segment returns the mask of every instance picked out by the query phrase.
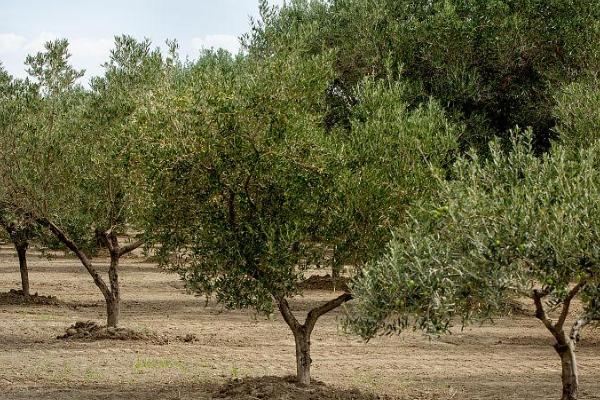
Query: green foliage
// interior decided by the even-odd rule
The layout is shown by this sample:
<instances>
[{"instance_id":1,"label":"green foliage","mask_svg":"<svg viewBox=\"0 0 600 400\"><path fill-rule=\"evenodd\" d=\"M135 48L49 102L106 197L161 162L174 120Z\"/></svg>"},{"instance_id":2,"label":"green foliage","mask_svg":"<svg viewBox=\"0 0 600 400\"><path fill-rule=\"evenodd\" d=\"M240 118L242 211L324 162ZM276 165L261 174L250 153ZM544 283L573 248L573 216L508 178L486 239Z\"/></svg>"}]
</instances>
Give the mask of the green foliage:
<instances>
[{"instance_id":1,"label":"green foliage","mask_svg":"<svg viewBox=\"0 0 600 400\"><path fill-rule=\"evenodd\" d=\"M13 109L18 106L21 114L11 114L13 119L5 124L10 133L2 136L1 153L5 160L1 175L6 198L14 212L34 220L47 219L54 222L82 248L92 253L99 247L98 232L112 231L116 233L135 228L136 202L142 196L136 194L143 188L135 184L132 155L137 137L128 127L128 119L135 109L136 99L161 75L162 59L158 51L150 49L150 42L138 42L126 36L117 38L111 59L106 65L106 76L94 79L89 91L76 84L76 79L83 74L69 66L68 43L63 40L47 43L45 51L27 58L32 79L17 83L20 89L15 92ZM58 247L56 239L45 237L46 245Z\"/></svg>"},{"instance_id":2,"label":"green foliage","mask_svg":"<svg viewBox=\"0 0 600 400\"><path fill-rule=\"evenodd\" d=\"M351 262L359 266L379 253L389 239L392 226L404 216L404 208L416 199L430 194L436 183L431 177L435 169L443 169L452 159L461 130L448 122L440 106L433 100L411 111L405 99L411 94L407 86L391 81L365 79L353 94L358 103L349 115L350 129L327 129L322 122L328 109L327 95L333 75L328 53L311 56L301 49L294 48L267 58L232 58L224 53L205 53L198 62L173 75L148 96L136 117L151 149L145 163L153 196L148 201L147 231L155 234L164 264L180 273L191 289L198 294L213 294L228 307L254 307L261 311L271 311L273 296L287 297L298 293L305 267L322 259L324 247L335 247L335 264Z\"/></svg>"},{"instance_id":3,"label":"green foliage","mask_svg":"<svg viewBox=\"0 0 600 400\"><path fill-rule=\"evenodd\" d=\"M153 93L147 110L137 117L155 139L149 141L154 155L148 163L154 197L148 204L152 205L149 232L157 232L163 255L197 293L215 294L228 307L256 307L261 310L271 308L271 295L286 295L294 292L301 273L293 267L310 255L310 244L319 238L323 210L327 210L330 155L324 151L319 119L320 101L330 75L325 57L304 58L297 54L271 59L264 63L251 63L222 54L206 53L201 60L190 68L187 85L180 88L174 104L181 108L177 114L170 113L171 99L169 95L158 101Z\"/></svg>"},{"instance_id":4,"label":"green foliage","mask_svg":"<svg viewBox=\"0 0 600 400\"><path fill-rule=\"evenodd\" d=\"M334 190L336 195L337 213L332 213L329 225L333 228L329 239L336 249L336 262L359 265L371 260L380 254L391 237L392 228L405 219L406 208L415 201L429 197L437 187L436 173L443 173L450 164L458 149L458 141L463 129L448 122L444 112L437 102L432 100L412 110L409 105L410 88L405 84L389 80L377 80L366 78L353 93L356 103L350 114L351 130L338 129L330 139L342 166L335 174Z\"/></svg>"},{"instance_id":5,"label":"green foliage","mask_svg":"<svg viewBox=\"0 0 600 400\"><path fill-rule=\"evenodd\" d=\"M600 252L597 245L600 235L600 207L597 200L600 196L599 141L594 142L590 148L580 150L579 158L570 157L571 151L560 146L544 157L536 157L528 141L513 141L513 151L507 154L496 141L490 147L491 159L483 161L474 156L470 159L460 159L453 170L455 180L443 182L438 201L425 203L412 211L413 221L397 232L397 239L391 242L387 256L370 266L356 281L353 289L358 300L357 313L349 322L366 338L378 332L405 329L408 316L416 315L418 326L433 327L435 332L449 323L453 315L462 315L465 322L475 317L492 315L500 309L504 298L514 293L531 296L533 287L540 285L555 305L564 302L572 282L585 282L587 291L581 296L589 318L598 318L597 286L600 279Z\"/></svg>"},{"instance_id":6,"label":"green foliage","mask_svg":"<svg viewBox=\"0 0 600 400\"><path fill-rule=\"evenodd\" d=\"M29 66L28 74L35 79L43 90L43 94L49 96L55 96L61 93L67 88L71 87L75 84L76 80L84 75L84 71L80 71L73 68L69 63L70 54L68 51L68 41L65 39L45 43L45 52L39 52L33 56L28 56L24 62Z\"/></svg>"},{"instance_id":7,"label":"green foliage","mask_svg":"<svg viewBox=\"0 0 600 400\"><path fill-rule=\"evenodd\" d=\"M600 138L600 91L597 78L591 78L570 84L564 88L555 96L557 104L554 111L557 122L556 131L559 137L560 143L572 148L575 150L587 147Z\"/></svg>"},{"instance_id":8,"label":"green foliage","mask_svg":"<svg viewBox=\"0 0 600 400\"><path fill-rule=\"evenodd\" d=\"M456 117L466 122L469 129L462 139L466 148L473 145L484 150L492 135L501 135L516 125L533 127L536 138L536 146L543 149L547 146L553 124L552 111L554 90L588 71L597 71L600 6L599 1L576 0L566 1L514 0L474 1L454 0L386 1L360 0L311 1L299 0L288 3L277 11L263 7L263 23L257 23L247 40L251 54L266 57L288 46L296 46L315 54L325 51L334 51L337 85L349 92L365 75L386 76L390 64L395 69L402 69L402 76L423 93L416 103L432 95Z\"/></svg>"}]
</instances>

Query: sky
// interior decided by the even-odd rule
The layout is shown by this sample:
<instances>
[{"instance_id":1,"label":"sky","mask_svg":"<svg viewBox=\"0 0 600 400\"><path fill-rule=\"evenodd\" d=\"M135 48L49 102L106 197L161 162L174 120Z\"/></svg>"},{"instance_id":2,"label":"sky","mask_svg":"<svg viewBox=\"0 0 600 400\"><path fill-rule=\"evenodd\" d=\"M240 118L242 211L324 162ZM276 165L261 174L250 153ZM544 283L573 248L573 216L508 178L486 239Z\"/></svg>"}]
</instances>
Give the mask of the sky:
<instances>
[{"instance_id":1,"label":"sky","mask_svg":"<svg viewBox=\"0 0 600 400\"><path fill-rule=\"evenodd\" d=\"M102 74L101 64L107 60L116 35L127 34L139 39L148 38L155 44L164 47L165 39L176 39L179 43L182 57L195 58L201 49L221 47L236 53L239 48L238 37L249 30L251 17L258 17L258 0L25 0L0 0L0 61L6 70L15 77L26 77L26 68L23 63L27 54L34 54L43 49L44 42L59 38L67 38L70 42L71 62L75 67L86 69L86 81L90 76ZM272 5L281 5L284 0L268 0Z\"/></svg>"}]
</instances>

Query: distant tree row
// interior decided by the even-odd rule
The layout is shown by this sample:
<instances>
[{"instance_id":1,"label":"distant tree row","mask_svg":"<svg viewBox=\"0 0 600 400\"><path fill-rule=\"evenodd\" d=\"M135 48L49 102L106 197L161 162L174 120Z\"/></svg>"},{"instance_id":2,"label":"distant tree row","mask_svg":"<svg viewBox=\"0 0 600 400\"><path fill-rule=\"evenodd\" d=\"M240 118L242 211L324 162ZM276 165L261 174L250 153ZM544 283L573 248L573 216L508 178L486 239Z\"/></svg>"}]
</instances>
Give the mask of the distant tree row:
<instances>
[{"instance_id":1,"label":"distant tree row","mask_svg":"<svg viewBox=\"0 0 600 400\"><path fill-rule=\"evenodd\" d=\"M530 297L537 315L554 338L562 363L563 399L576 399L578 387L574 349L584 327L600 319L600 172L597 156L600 144L600 93L596 78L600 58L600 4L596 1L494 1L490 2L337 0L333 1L293 1L279 9L261 3L262 18L243 39L244 51L236 56L223 51L205 51L195 61L180 61L176 42L169 42L166 55L147 41L117 36L103 76L92 78L87 88L77 82L84 74L70 66L67 41L48 42L44 51L27 58L29 78L20 81L0 72L0 222L19 254L24 296L29 295L25 252L32 241L62 246L75 254L106 300L108 328L119 325L119 262L123 256L142 246L154 249L162 266L179 274L192 292L213 297L227 308L252 308L269 314L277 308L295 337L298 382L310 384L310 337L320 317L350 301L346 328L368 339L380 333L398 333L411 326L437 336L457 322L467 323L497 315L515 295ZM351 265L352 289L314 308L301 320L291 308L288 299L300 294L307 267L326 264L336 272ZM109 251L108 281L98 272L96 255L101 248ZM582 300L583 312L570 319L574 298Z\"/></svg>"}]
</instances>

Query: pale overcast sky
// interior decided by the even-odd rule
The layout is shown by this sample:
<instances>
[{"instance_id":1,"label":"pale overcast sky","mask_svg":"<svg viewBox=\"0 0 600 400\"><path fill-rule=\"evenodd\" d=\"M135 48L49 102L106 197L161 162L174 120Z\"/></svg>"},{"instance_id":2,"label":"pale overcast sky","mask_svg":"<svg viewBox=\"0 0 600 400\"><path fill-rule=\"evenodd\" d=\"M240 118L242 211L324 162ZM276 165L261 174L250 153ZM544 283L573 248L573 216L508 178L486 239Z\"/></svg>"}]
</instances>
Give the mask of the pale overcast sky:
<instances>
[{"instance_id":1,"label":"pale overcast sky","mask_svg":"<svg viewBox=\"0 0 600 400\"><path fill-rule=\"evenodd\" d=\"M195 58L201 48L222 47L235 53L239 48L238 37L249 30L249 17L258 17L258 0L0 0L0 61L8 72L17 77L24 77L26 73L23 62L27 54L32 54L42 49L44 42L57 38L67 38L71 44L72 62L77 68L86 68L86 78L102 72L101 65L108 57L115 35L128 34L140 39L148 37L157 45L163 45L166 39L176 39L179 43L183 57ZM285 0L270 0L270 4L281 5Z\"/></svg>"}]
</instances>

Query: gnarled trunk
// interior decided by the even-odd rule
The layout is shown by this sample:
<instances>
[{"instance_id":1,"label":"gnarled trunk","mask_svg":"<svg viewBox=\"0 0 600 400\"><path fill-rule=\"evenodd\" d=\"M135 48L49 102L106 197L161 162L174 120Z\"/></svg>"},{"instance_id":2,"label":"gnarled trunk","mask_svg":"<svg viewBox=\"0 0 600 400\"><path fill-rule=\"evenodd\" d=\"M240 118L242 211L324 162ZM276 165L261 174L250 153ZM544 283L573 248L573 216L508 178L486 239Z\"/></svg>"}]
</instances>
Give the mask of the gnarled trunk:
<instances>
[{"instance_id":1,"label":"gnarled trunk","mask_svg":"<svg viewBox=\"0 0 600 400\"><path fill-rule=\"evenodd\" d=\"M568 293L563 301L562 308L559 318L555 323L548 317L542 301L544 297L548 296L549 292L544 290L533 290L533 297L536 308L536 317L540 320L553 336L556 341L554 347L561 359L562 375L562 395L561 400L577 400L578 392L578 374L575 353L574 354L575 346L580 336L580 331L588 322L584 319L580 319L575 322L569 335L565 334L564 325L569 314L570 306L572 301L575 297L587 283L585 278L576 284Z\"/></svg>"},{"instance_id":2,"label":"gnarled trunk","mask_svg":"<svg viewBox=\"0 0 600 400\"><path fill-rule=\"evenodd\" d=\"M106 297L107 313L107 327L116 328L119 322L120 308L120 289L118 272L121 253L117 240L116 235L111 235L106 238L110 241L110 257L111 259L108 273L110 288L110 295Z\"/></svg>"},{"instance_id":3,"label":"gnarled trunk","mask_svg":"<svg viewBox=\"0 0 600 400\"><path fill-rule=\"evenodd\" d=\"M348 292L309 311L304 324L300 323L293 314L287 300L281 296L274 296L277 302L280 311L284 319L292 331L295 339L297 374L297 383L304 385L310 385L311 381L310 369L312 361L310 354L310 337L317 321L321 316L340 306L344 303L351 300L352 296Z\"/></svg>"},{"instance_id":4,"label":"gnarled trunk","mask_svg":"<svg viewBox=\"0 0 600 400\"><path fill-rule=\"evenodd\" d=\"M120 298L110 298L106 299L107 317L107 327L114 328L118 326L120 314Z\"/></svg>"},{"instance_id":5,"label":"gnarled trunk","mask_svg":"<svg viewBox=\"0 0 600 400\"><path fill-rule=\"evenodd\" d=\"M68 248L74 252L93 279L95 284L100 289L105 299L107 308L107 327L116 328L119 322L120 310L120 292L118 274L119 261L121 257L129 253L143 245L143 241L140 240L121 247L118 242L116 234L110 231L100 233L105 240L110 254L111 260L109 270L109 287L94 267L91 261L83 251L79 248L75 242L66 235L58 226L48 219L39 219L38 223L43 226L48 227L55 236Z\"/></svg>"},{"instance_id":6,"label":"gnarled trunk","mask_svg":"<svg viewBox=\"0 0 600 400\"><path fill-rule=\"evenodd\" d=\"M305 331L304 327L301 327L298 331L294 332L296 352L297 378L298 383L309 386L311 382L310 369L312 361L310 354L310 333Z\"/></svg>"},{"instance_id":7,"label":"gnarled trunk","mask_svg":"<svg viewBox=\"0 0 600 400\"><path fill-rule=\"evenodd\" d=\"M29 281L27 260L26 255L28 247L28 242L22 242L20 243L15 243L15 247L18 255L20 272L21 278L21 282L23 294L26 298L30 296L30 288Z\"/></svg>"},{"instance_id":8,"label":"gnarled trunk","mask_svg":"<svg viewBox=\"0 0 600 400\"><path fill-rule=\"evenodd\" d=\"M555 348L561 359L562 371L562 396L561 400L576 400L578 395L578 377L576 359L573 347L572 345L562 345L556 344Z\"/></svg>"}]
</instances>

